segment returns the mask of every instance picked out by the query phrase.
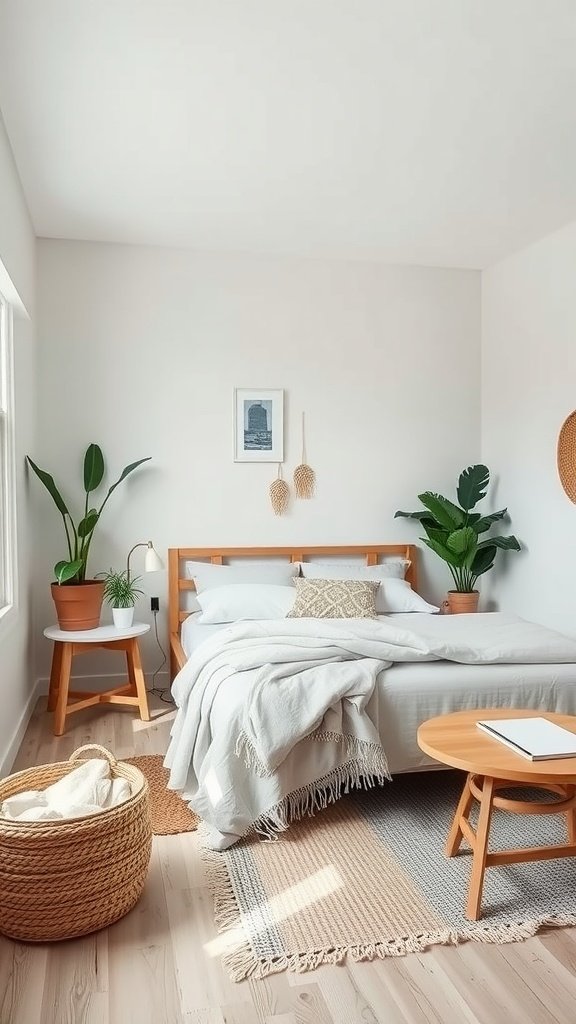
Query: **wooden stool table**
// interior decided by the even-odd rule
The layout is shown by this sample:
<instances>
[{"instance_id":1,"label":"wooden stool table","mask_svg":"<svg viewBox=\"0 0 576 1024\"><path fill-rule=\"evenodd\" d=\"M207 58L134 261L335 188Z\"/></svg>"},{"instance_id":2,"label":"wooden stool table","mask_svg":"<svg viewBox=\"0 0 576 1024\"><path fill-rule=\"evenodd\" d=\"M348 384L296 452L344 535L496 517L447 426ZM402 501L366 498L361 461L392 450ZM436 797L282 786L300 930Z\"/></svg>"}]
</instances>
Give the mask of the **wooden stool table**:
<instances>
[{"instance_id":1,"label":"wooden stool table","mask_svg":"<svg viewBox=\"0 0 576 1024\"><path fill-rule=\"evenodd\" d=\"M44 635L54 643L48 700L48 711L54 711L54 734L59 736L64 733L66 717L79 710L99 704L114 704L131 705L138 708L141 720L150 721L146 689L137 638L148 632L150 628L149 624L135 623L125 630L109 625L83 631L62 631L56 626L45 628ZM90 652L96 648L126 652L128 682L120 687L99 692L69 690L72 656Z\"/></svg>"},{"instance_id":2,"label":"wooden stool table","mask_svg":"<svg viewBox=\"0 0 576 1024\"><path fill-rule=\"evenodd\" d=\"M480 919L485 867L572 856L576 856L576 757L534 761L525 758L477 727L478 720L530 717L542 717L576 734L576 717L532 710L502 709L478 709L439 716L423 723L418 730L418 744L423 751L441 763L463 770L468 773L445 846L446 857L454 857L458 852L463 838L474 851L466 913L468 920ZM518 814L565 814L568 842L563 845L521 848L492 852L488 851L492 807ZM499 797L497 790L523 786L560 794L560 801L537 802ZM469 814L475 798L479 803L479 813L476 831L470 825Z\"/></svg>"}]
</instances>

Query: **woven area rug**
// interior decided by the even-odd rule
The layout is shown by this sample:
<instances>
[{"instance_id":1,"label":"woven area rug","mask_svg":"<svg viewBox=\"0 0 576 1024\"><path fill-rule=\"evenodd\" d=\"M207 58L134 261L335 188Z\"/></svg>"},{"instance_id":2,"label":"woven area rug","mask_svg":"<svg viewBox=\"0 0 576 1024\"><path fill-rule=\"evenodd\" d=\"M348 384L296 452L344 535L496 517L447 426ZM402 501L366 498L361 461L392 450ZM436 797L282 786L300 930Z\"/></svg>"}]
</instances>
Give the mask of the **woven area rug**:
<instances>
[{"instance_id":1,"label":"woven area rug","mask_svg":"<svg viewBox=\"0 0 576 1024\"><path fill-rule=\"evenodd\" d=\"M199 820L177 793L166 788L170 772L163 765L163 755L143 755L124 759L124 760L140 769L147 779L149 785L150 807L153 834L158 835L174 834L193 831L198 828Z\"/></svg>"},{"instance_id":2,"label":"woven area rug","mask_svg":"<svg viewBox=\"0 0 576 1024\"><path fill-rule=\"evenodd\" d=\"M325 963L399 956L434 945L470 940L487 943L517 942L534 934L540 927L576 925L576 866L572 858L490 868L486 871L482 920L472 923L463 916L472 857L465 846L456 858L444 858L444 843L464 777L452 772L432 772L401 777L379 789L349 794L325 811L296 823L275 843L249 838L224 853L205 852L220 934L212 944L212 955L220 954L233 980L263 976L283 970L306 971ZM491 848L567 842L564 816L516 815L494 810Z\"/></svg>"}]
</instances>

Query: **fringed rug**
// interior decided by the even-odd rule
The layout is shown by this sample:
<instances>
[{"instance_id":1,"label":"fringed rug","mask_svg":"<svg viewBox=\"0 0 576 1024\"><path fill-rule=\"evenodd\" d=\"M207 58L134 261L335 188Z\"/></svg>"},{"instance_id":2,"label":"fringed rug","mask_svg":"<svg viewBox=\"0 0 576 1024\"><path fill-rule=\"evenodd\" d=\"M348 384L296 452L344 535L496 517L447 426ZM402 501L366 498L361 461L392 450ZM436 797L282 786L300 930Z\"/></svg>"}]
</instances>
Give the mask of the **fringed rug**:
<instances>
[{"instance_id":1,"label":"fringed rug","mask_svg":"<svg viewBox=\"0 0 576 1024\"><path fill-rule=\"evenodd\" d=\"M463 916L472 857L466 848L455 858L444 858L443 847L464 777L439 771L400 777L377 790L354 792L312 818L294 824L275 843L249 838L222 854L206 851L209 879L214 894L216 919L221 934L212 944L235 981L286 970L302 972L326 963L400 956L437 944L454 944L466 940L488 943L506 943L526 939L543 926L576 925L576 864L572 858L489 868L486 873L481 921L472 923ZM495 810L492 827L492 847L513 847L566 841L565 817L516 815Z\"/></svg>"},{"instance_id":2,"label":"fringed rug","mask_svg":"<svg viewBox=\"0 0 576 1024\"><path fill-rule=\"evenodd\" d=\"M174 834L194 831L198 827L199 821L197 816L187 805L176 792L167 789L169 770L163 766L163 755L143 755L124 759L129 763L140 769L147 779L149 786L149 799L153 834L158 835Z\"/></svg>"}]
</instances>

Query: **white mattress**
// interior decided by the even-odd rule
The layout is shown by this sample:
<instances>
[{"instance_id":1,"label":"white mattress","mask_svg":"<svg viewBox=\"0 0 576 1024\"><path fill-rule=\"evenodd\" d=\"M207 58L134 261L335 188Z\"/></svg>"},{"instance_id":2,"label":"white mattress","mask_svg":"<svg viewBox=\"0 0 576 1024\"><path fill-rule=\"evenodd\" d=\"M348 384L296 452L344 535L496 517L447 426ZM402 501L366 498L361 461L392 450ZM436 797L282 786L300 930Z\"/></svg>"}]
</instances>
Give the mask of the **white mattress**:
<instances>
[{"instance_id":1,"label":"white mattress","mask_svg":"<svg viewBox=\"0 0 576 1024\"><path fill-rule=\"evenodd\" d=\"M226 629L228 624L218 624L206 625L198 621L203 614L199 611L191 614L184 620L181 629L181 643L187 658L190 658L201 642L219 631Z\"/></svg>"},{"instance_id":2,"label":"white mattress","mask_svg":"<svg viewBox=\"0 0 576 1024\"><path fill-rule=\"evenodd\" d=\"M419 725L428 718L462 709L498 707L511 708L532 708L576 715L576 664L517 664L467 665L444 661L424 663L397 664L380 674L380 732L391 772L396 773L427 768L435 764L417 747L416 736ZM182 627L182 645L188 658L202 641L217 632L226 629L226 625L203 625L198 622L201 613L195 613L186 619ZM420 615L394 615L394 621L415 626Z\"/></svg>"}]
</instances>

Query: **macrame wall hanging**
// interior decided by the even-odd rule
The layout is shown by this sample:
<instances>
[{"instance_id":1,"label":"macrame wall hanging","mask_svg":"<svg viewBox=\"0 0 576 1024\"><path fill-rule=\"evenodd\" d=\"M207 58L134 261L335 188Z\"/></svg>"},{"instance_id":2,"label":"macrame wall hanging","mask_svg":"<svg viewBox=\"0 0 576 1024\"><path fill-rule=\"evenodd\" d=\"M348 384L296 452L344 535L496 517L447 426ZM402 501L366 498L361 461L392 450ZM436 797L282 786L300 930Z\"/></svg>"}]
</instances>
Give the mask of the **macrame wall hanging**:
<instances>
[{"instance_id":1,"label":"macrame wall hanging","mask_svg":"<svg viewBox=\"0 0 576 1024\"><path fill-rule=\"evenodd\" d=\"M282 467L280 463L278 465L278 473L277 477L272 483L269 490L272 507L275 515L283 515L287 510L290 492L288 485L282 478Z\"/></svg>"},{"instance_id":2,"label":"macrame wall hanging","mask_svg":"<svg viewBox=\"0 0 576 1024\"><path fill-rule=\"evenodd\" d=\"M558 440L557 451L557 463L559 476L566 495L572 502L576 504L576 410L567 417L561 428Z\"/></svg>"},{"instance_id":3,"label":"macrame wall hanging","mask_svg":"<svg viewBox=\"0 0 576 1024\"><path fill-rule=\"evenodd\" d=\"M296 467L293 475L296 497L302 499L308 499L313 498L315 482L315 475L314 471L306 462L305 427L305 415L303 411L302 416L302 463Z\"/></svg>"}]
</instances>

